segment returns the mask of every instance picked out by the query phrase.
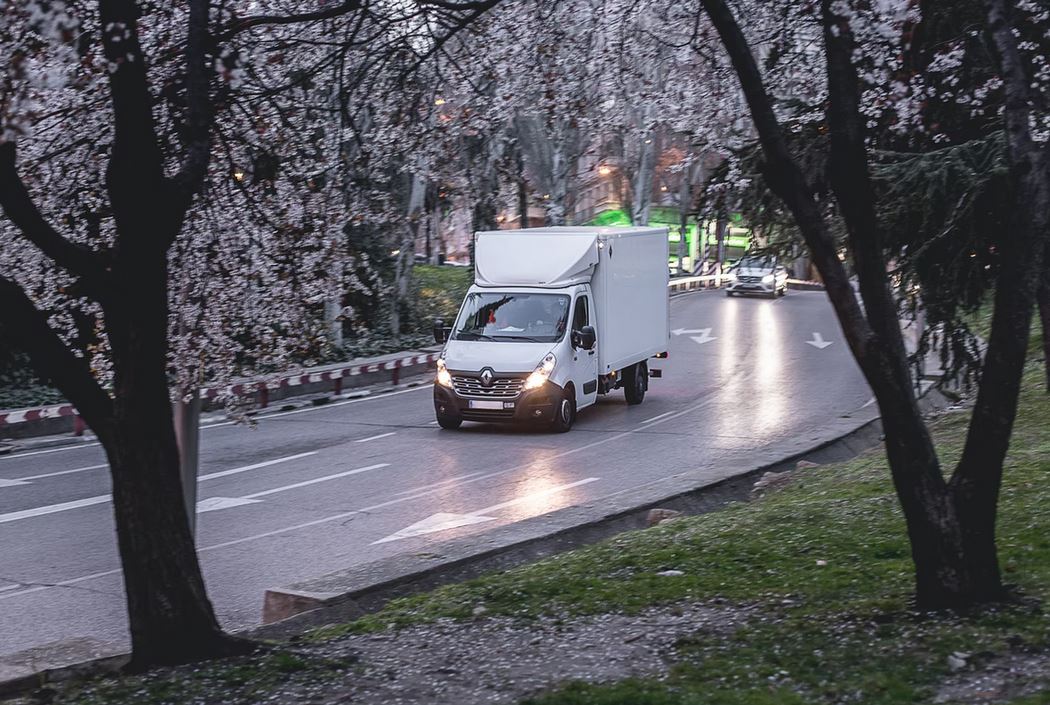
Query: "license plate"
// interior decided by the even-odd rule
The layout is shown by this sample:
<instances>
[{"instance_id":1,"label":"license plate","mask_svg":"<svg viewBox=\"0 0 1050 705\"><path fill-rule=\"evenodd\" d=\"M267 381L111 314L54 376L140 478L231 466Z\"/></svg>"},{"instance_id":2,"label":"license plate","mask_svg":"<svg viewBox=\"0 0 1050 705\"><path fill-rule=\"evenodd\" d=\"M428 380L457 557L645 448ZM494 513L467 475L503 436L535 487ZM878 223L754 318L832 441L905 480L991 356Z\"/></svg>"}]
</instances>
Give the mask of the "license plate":
<instances>
[{"instance_id":1,"label":"license plate","mask_svg":"<svg viewBox=\"0 0 1050 705\"><path fill-rule=\"evenodd\" d=\"M473 409L492 410L500 410L504 409L504 402L500 401L476 400L469 400L469 408Z\"/></svg>"}]
</instances>

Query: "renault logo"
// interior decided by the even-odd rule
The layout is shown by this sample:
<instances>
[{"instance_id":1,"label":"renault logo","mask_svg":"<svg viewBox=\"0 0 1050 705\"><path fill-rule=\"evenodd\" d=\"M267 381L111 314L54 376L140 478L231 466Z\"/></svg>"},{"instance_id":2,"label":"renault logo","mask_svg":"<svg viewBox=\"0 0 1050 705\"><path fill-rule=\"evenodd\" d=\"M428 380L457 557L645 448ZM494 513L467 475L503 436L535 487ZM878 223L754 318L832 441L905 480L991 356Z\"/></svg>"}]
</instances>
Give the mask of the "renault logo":
<instances>
[{"instance_id":1,"label":"renault logo","mask_svg":"<svg viewBox=\"0 0 1050 705\"><path fill-rule=\"evenodd\" d=\"M493 381L494 377L494 373L490 368L485 368L481 373L480 377L482 385L486 387L492 386Z\"/></svg>"}]
</instances>

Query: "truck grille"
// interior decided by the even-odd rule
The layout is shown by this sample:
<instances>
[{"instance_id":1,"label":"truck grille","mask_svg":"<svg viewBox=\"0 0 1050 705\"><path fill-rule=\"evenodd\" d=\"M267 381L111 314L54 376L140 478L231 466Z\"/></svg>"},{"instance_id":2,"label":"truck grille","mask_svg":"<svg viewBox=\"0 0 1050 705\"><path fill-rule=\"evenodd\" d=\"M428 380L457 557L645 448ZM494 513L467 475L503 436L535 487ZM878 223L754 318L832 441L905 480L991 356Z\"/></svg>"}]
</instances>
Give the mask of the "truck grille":
<instances>
[{"instance_id":1,"label":"truck grille","mask_svg":"<svg viewBox=\"0 0 1050 705\"><path fill-rule=\"evenodd\" d=\"M524 382L523 378L510 378L494 379L491 386L487 387L482 384L480 378L460 376L453 376L453 386L456 393L460 396L465 397L499 399L512 399L517 397L521 392Z\"/></svg>"}]
</instances>

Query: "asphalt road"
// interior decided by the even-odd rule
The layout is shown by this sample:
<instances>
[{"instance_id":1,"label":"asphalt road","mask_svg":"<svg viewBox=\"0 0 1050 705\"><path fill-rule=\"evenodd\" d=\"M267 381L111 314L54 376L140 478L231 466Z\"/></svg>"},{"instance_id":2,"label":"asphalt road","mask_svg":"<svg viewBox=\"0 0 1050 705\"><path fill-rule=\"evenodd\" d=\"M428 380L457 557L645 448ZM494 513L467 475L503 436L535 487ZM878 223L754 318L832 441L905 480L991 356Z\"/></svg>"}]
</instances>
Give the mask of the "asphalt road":
<instances>
[{"instance_id":1,"label":"asphalt road","mask_svg":"<svg viewBox=\"0 0 1050 705\"><path fill-rule=\"evenodd\" d=\"M442 431L435 426L429 385L262 417L255 430L219 421L203 428L198 538L208 589L224 625L233 630L259 623L264 590L404 552L423 552L434 542L472 534L576 504L595 503L685 468L703 468L712 478L730 475L748 466L748 458L781 446L787 454L807 445L831 422L871 404L871 395L847 349L823 292L793 292L779 300L728 298L717 290L673 298L670 358L652 363L663 370L663 379L652 379L645 403L629 408L618 391L581 413L575 429L567 434L467 423L458 431ZM124 647L126 625L106 466L99 446L84 445L0 456L0 657L30 648L69 642Z\"/></svg>"}]
</instances>

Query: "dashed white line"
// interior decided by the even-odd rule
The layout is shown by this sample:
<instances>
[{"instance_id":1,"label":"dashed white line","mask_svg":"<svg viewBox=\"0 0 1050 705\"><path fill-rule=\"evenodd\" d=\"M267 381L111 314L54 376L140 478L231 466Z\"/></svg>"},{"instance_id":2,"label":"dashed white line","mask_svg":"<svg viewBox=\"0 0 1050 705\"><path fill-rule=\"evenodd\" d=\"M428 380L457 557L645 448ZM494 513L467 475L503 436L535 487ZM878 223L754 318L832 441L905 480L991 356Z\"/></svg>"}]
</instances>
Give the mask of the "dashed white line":
<instances>
[{"instance_id":1,"label":"dashed white line","mask_svg":"<svg viewBox=\"0 0 1050 705\"><path fill-rule=\"evenodd\" d=\"M202 481L224 477L278 464L311 456L316 455L319 451L310 451L302 453L245 466L208 474L199 477L197 481Z\"/></svg>"},{"instance_id":2,"label":"dashed white line","mask_svg":"<svg viewBox=\"0 0 1050 705\"><path fill-rule=\"evenodd\" d=\"M389 466L389 463L381 463L372 465L300 482L267 490L244 496L243 499L252 499L311 485L382 468Z\"/></svg>"},{"instance_id":3,"label":"dashed white line","mask_svg":"<svg viewBox=\"0 0 1050 705\"><path fill-rule=\"evenodd\" d=\"M669 411L641 422L642 424L646 424L651 423L658 420L670 415L676 412L672 411Z\"/></svg>"},{"instance_id":4,"label":"dashed white line","mask_svg":"<svg viewBox=\"0 0 1050 705\"><path fill-rule=\"evenodd\" d=\"M11 478L22 481L29 481L64 475L100 469L109 467L107 463L84 467L47 473L17 478Z\"/></svg>"},{"instance_id":5,"label":"dashed white line","mask_svg":"<svg viewBox=\"0 0 1050 705\"><path fill-rule=\"evenodd\" d=\"M395 435L396 435L396 432L389 432L380 434L365 438L355 440L354 443L362 443L380 439Z\"/></svg>"},{"instance_id":6,"label":"dashed white line","mask_svg":"<svg viewBox=\"0 0 1050 705\"><path fill-rule=\"evenodd\" d=\"M51 449L25 452L0 456L0 461L5 460L10 460L32 456L43 454L47 454L85 448L96 447L102 445L97 442L65 446Z\"/></svg>"},{"instance_id":7,"label":"dashed white line","mask_svg":"<svg viewBox=\"0 0 1050 705\"><path fill-rule=\"evenodd\" d=\"M107 503L111 500L111 495L107 494L78 500L33 508L4 514L0 514L0 523L6 523L91 506ZM198 481L214 479L248 471L309 456L315 455L317 451L309 452L263 462L201 476Z\"/></svg>"}]
</instances>

